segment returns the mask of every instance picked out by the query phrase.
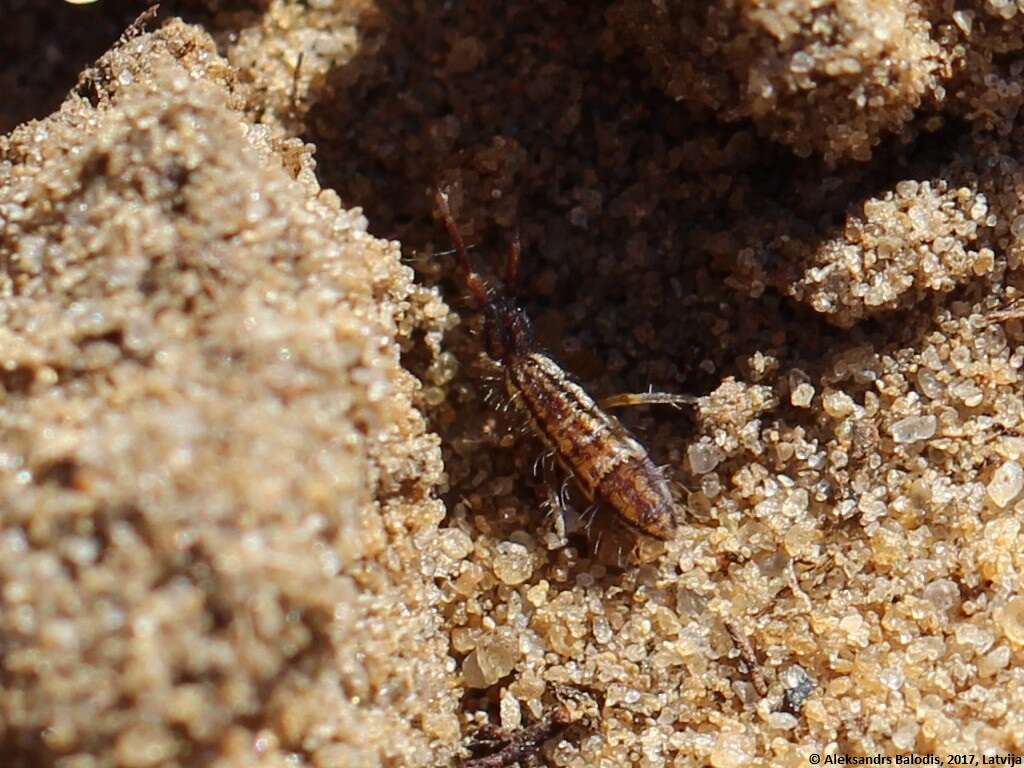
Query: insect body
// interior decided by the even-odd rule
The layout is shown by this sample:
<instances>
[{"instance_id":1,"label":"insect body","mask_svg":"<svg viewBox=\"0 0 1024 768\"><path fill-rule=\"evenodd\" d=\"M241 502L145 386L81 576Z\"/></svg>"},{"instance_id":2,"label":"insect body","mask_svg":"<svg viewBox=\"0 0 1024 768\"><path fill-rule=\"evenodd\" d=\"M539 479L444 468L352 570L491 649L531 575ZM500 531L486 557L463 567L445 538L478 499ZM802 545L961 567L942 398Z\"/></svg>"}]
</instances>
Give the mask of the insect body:
<instances>
[{"instance_id":1,"label":"insect body","mask_svg":"<svg viewBox=\"0 0 1024 768\"><path fill-rule=\"evenodd\" d=\"M624 522L644 533L662 539L671 538L675 527L675 505L668 482L651 460L645 449L614 417L609 415L549 357L543 353L524 351L505 360L506 387L513 401L527 417L534 430L554 453L562 467L575 478L582 493L592 502L603 503L616 512Z\"/></svg>"},{"instance_id":2,"label":"insect body","mask_svg":"<svg viewBox=\"0 0 1024 768\"><path fill-rule=\"evenodd\" d=\"M537 350L527 315L512 299L490 292L480 277L470 269L466 249L443 192L437 192L437 206L454 245L466 287L485 319L484 332L487 352L494 361L503 367L506 388L511 401L526 417L531 426L590 502L614 510L620 521L641 533L661 539L671 539L676 525L676 507L668 482L651 460L646 450L619 421L605 412L551 357ZM653 393L617 396L602 402L606 406L692 402L688 397ZM519 243L514 240L505 273L509 283L513 282L519 267Z\"/></svg>"}]
</instances>

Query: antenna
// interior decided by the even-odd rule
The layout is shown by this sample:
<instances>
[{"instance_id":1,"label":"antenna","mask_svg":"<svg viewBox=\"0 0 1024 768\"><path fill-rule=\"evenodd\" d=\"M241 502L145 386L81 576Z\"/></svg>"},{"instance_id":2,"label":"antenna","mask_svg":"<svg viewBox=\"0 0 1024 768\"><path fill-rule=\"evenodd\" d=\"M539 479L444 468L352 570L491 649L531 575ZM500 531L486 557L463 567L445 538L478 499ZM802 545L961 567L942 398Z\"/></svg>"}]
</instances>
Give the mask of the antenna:
<instances>
[{"instance_id":1,"label":"antenna","mask_svg":"<svg viewBox=\"0 0 1024 768\"><path fill-rule=\"evenodd\" d=\"M510 295L515 295L517 292L519 278L521 249L520 234L516 228L509 243L509 249L506 263L505 276L505 286Z\"/></svg>"},{"instance_id":2,"label":"antenna","mask_svg":"<svg viewBox=\"0 0 1024 768\"><path fill-rule=\"evenodd\" d=\"M450 209L447 192L437 188L434 196L437 209L453 244L464 282L478 308L482 308L488 304L489 300L487 288L481 277L471 270L466 247Z\"/></svg>"}]
</instances>

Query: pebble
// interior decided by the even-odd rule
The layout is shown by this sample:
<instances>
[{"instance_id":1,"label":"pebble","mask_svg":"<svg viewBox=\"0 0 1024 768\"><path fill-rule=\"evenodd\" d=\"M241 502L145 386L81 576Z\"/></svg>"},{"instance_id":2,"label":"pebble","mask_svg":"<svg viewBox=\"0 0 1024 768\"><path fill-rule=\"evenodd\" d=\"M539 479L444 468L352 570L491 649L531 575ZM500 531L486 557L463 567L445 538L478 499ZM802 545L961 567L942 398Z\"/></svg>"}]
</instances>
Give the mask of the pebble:
<instances>
[{"instance_id":1,"label":"pebble","mask_svg":"<svg viewBox=\"0 0 1024 768\"><path fill-rule=\"evenodd\" d=\"M894 423L891 428L892 437L896 443L911 443L931 438L935 434L937 427L937 418L933 415L907 417Z\"/></svg>"},{"instance_id":2,"label":"pebble","mask_svg":"<svg viewBox=\"0 0 1024 768\"><path fill-rule=\"evenodd\" d=\"M998 507L1005 508L1019 495L1024 485L1024 470L1017 461L1010 460L1003 463L994 473L987 487L988 496Z\"/></svg>"},{"instance_id":3,"label":"pebble","mask_svg":"<svg viewBox=\"0 0 1024 768\"><path fill-rule=\"evenodd\" d=\"M791 404L797 407L805 408L811 405L815 392L815 388L809 383L804 382L797 386L791 393Z\"/></svg>"},{"instance_id":4,"label":"pebble","mask_svg":"<svg viewBox=\"0 0 1024 768\"><path fill-rule=\"evenodd\" d=\"M1007 638L1016 645L1024 645L1024 597L1018 596L1009 600L1006 605L995 612L995 619Z\"/></svg>"},{"instance_id":5,"label":"pebble","mask_svg":"<svg viewBox=\"0 0 1024 768\"><path fill-rule=\"evenodd\" d=\"M513 586L526 582L533 574L533 559L525 546L511 542L500 542L497 547L497 552L492 565L496 577L504 584Z\"/></svg>"},{"instance_id":6,"label":"pebble","mask_svg":"<svg viewBox=\"0 0 1024 768\"><path fill-rule=\"evenodd\" d=\"M690 445L687 450L687 456L691 470L695 474L704 474L713 471L721 461L723 457L721 450L715 444L705 441L700 441Z\"/></svg>"}]
</instances>

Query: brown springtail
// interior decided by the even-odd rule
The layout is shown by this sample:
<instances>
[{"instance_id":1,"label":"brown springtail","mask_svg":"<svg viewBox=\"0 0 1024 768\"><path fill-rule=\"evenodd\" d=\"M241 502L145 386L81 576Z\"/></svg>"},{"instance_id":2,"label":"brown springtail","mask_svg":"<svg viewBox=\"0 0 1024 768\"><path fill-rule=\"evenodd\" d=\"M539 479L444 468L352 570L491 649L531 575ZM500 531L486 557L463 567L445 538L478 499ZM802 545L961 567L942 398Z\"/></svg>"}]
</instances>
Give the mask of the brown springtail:
<instances>
[{"instance_id":1,"label":"brown springtail","mask_svg":"<svg viewBox=\"0 0 1024 768\"><path fill-rule=\"evenodd\" d=\"M503 369L508 396L591 504L613 510L620 521L639 533L665 540L672 538L677 520L677 508L668 482L638 440L615 418L604 412L606 408L634 405L694 403L695 397L657 393L618 395L596 403L551 357L537 349L529 320L523 309L507 294L489 289L481 277L472 271L462 238L449 207L447 193L436 191L436 206L455 248L463 281L477 310L483 312L486 353ZM506 267L506 284L514 284L518 272L520 253L518 238L513 239Z\"/></svg>"}]
</instances>

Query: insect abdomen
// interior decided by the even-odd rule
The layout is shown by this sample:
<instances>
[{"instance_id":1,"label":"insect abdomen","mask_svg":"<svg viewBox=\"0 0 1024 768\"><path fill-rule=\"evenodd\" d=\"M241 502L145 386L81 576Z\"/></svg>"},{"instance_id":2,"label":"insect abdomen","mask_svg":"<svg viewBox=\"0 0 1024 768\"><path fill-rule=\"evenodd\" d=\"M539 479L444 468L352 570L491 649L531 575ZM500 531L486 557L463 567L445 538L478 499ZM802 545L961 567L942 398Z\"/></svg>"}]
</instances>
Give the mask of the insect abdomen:
<instances>
[{"instance_id":1,"label":"insect abdomen","mask_svg":"<svg viewBox=\"0 0 1024 768\"><path fill-rule=\"evenodd\" d=\"M671 538L675 528L675 504L668 484L648 456L644 455L642 459L634 460L620 464L607 473L598 486L598 496L617 511L624 521L648 535L663 539Z\"/></svg>"},{"instance_id":2,"label":"insect abdomen","mask_svg":"<svg viewBox=\"0 0 1024 768\"><path fill-rule=\"evenodd\" d=\"M615 419L607 414L550 358L540 353L528 353L505 361L509 394L527 416L533 428L556 455L561 465L575 478L582 492L592 501L603 503L615 511L624 522L648 535L664 539L672 537L675 521L675 506L668 484L650 459L642 445Z\"/></svg>"}]
</instances>

